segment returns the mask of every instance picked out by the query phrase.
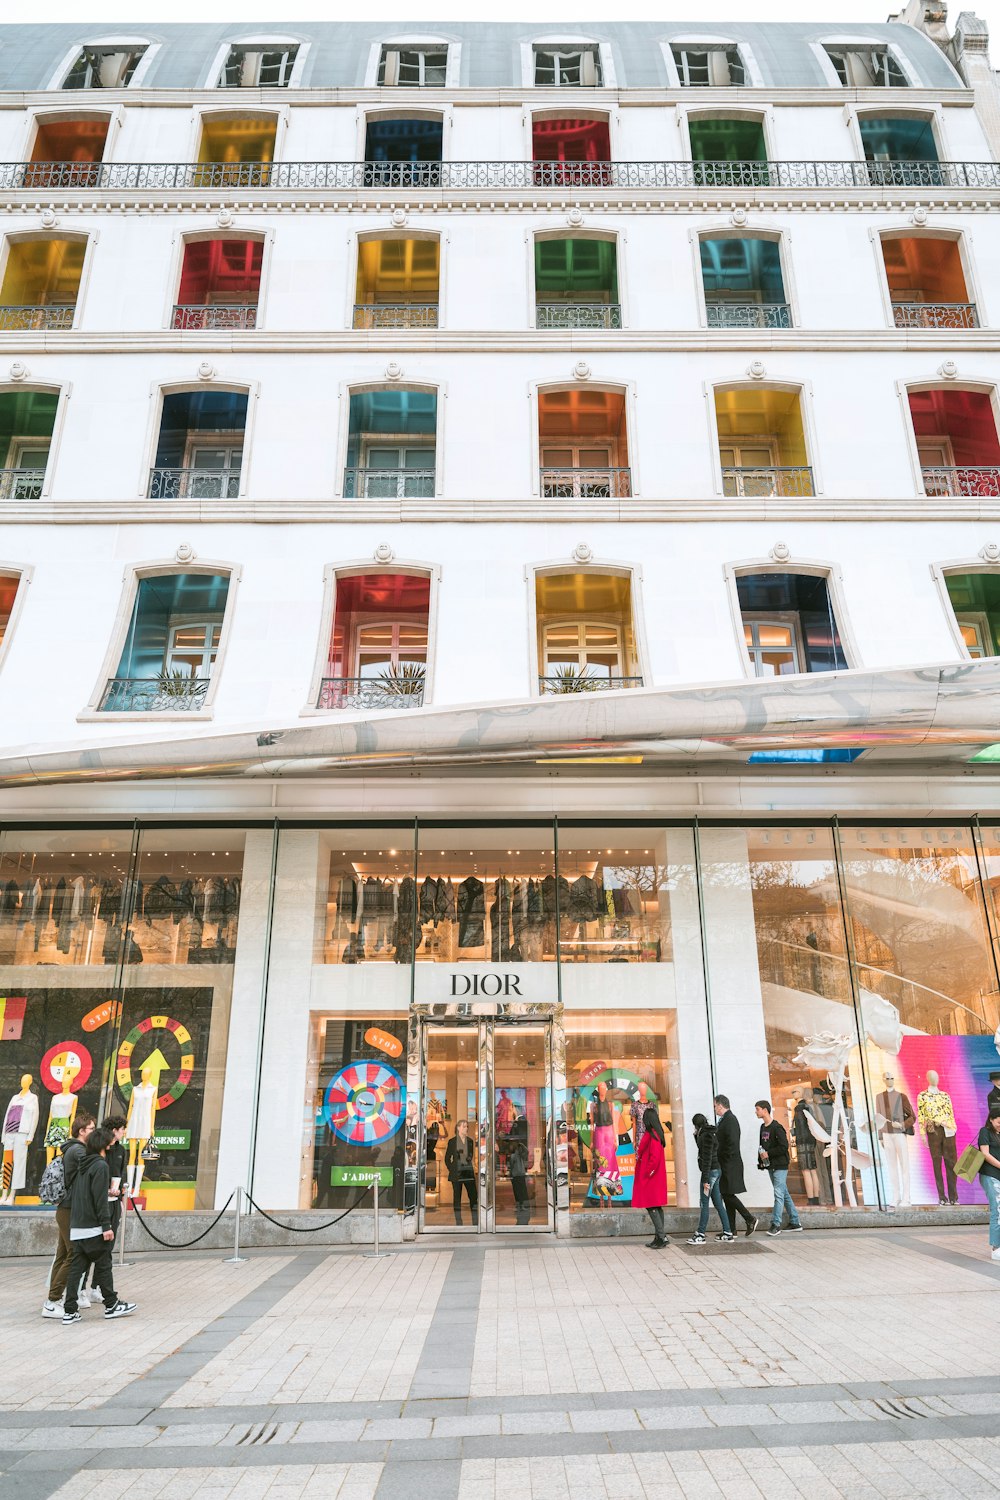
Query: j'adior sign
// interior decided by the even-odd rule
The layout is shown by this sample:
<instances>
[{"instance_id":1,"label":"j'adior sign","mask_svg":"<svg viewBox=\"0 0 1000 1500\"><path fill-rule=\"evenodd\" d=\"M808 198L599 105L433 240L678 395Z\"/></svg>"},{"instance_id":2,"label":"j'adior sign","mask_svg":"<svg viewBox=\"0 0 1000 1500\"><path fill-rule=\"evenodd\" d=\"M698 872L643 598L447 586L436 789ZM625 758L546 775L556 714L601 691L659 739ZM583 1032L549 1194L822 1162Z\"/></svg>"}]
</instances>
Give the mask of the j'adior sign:
<instances>
[{"instance_id":1,"label":"j'adior sign","mask_svg":"<svg viewBox=\"0 0 1000 1500\"><path fill-rule=\"evenodd\" d=\"M418 1002L525 1001L554 1002L557 998L557 978L554 963L480 964L422 964L417 962L415 974L415 998Z\"/></svg>"}]
</instances>

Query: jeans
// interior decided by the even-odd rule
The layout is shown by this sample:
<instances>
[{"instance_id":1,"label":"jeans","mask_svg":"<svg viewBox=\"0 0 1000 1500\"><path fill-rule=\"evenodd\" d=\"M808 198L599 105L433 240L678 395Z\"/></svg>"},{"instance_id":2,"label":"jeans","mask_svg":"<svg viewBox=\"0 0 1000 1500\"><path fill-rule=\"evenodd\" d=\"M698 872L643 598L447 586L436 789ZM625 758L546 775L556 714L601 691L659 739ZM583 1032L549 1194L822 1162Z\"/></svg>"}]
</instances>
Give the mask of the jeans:
<instances>
[{"instance_id":1,"label":"jeans","mask_svg":"<svg viewBox=\"0 0 1000 1500\"><path fill-rule=\"evenodd\" d=\"M780 1229L782 1225L784 1209L787 1207L790 1225L795 1226L799 1225L799 1220L796 1208L787 1187L787 1169L767 1168L771 1179L774 1195L774 1204L772 1218L772 1227Z\"/></svg>"},{"instance_id":2,"label":"jeans","mask_svg":"<svg viewBox=\"0 0 1000 1500\"><path fill-rule=\"evenodd\" d=\"M731 1225L719 1184L721 1179L721 1169L715 1169L701 1176L700 1214L697 1233L703 1236L707 1228L711 1206L713 1203L720 1218L723 1233L732 1233ZM709 1193L703 1192L706 1181L709 1185Z\"/></svg>"},{"instance_id":3,"label":"jeans","mask_svg":"<svg viewBox=\"0 0 1000 1500\"><path fill-rule=\"evenodd\" d=\"M93 1236L72 1241L72 1258L65 1296L65 1312L72 1313L78 1311L78 1292L82 1276L92 1263L94 1269L94 1279L101 1292L106 1310L114 1307L118 1299L113 1282L112 1257L112 1241L104 1239L100 1232Z\"/></svg>"},{"instance_id":4,"label":"jeans","mask_svg":"<svg viewBox=\"0 0 1000 1500\"><path fill-rule=\"evenodd\" d=\"M990 1216L989 1231L989 1238L991 1250L1000 1248L1000 1178L981 1174L980 1181L988 1199Z\"/></svg>"}]
</instances>

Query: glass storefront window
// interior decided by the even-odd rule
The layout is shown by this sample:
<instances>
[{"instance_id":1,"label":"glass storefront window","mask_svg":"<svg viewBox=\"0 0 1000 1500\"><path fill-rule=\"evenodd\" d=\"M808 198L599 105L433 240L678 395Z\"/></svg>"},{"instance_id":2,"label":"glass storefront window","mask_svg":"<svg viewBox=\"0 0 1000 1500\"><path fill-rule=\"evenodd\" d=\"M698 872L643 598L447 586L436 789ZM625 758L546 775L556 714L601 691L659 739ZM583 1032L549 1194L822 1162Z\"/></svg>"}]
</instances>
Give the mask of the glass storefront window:
<instances>
[{"instance_id":1,"label":"glass storefront window","mask_svg":"<svg viewBox=\"0 0 1000 1500\"><path fill-rule=\"evenodd\" d=\"M18 1126L4 1129L4 1190L19 1204L35 1203L41 1174L81 1109L98 1117L127 1114L128 1187L143 1209L211 1207L214 1197L241 882L244 833L201 829L143 833L133 862L132 831L52 834L27 830L5 833L0 851L0 1022L5 1045L0 1050L0 1104L9 1127L14 1105Z\"/></svg>"},{"instance_id":2,"label":"glass storefront window","mask_svg":"<svg viewBox=\"0 0 1000 1500\"><path fill-rule=\"evenodd\" d=\"M555 961L556 915L562 897L557 895L552 828L509 827L465 829L421 827L418 863L418 912L416 962L455 965L531 965Z\"/></svg>"},{"instance_id":3,"label":"glass storefront window","mask_svg":"<svg viewBox=\"0 0 1000 1500\"><path fill-rule=\"evenodd\" d=\"M874 1109L889 1203L926 1204L983 1202L982 1188L955 1175L956 1158L984 1124L990 1070L996 1070L997 982L972 832L968 827L935 824L844 829L841 838L846 900L857 967L857 980L868 1038ZM880 1021L880 1035L868 1014ZM992 886L990 854L986 872Z\"/></svg>"},{"instance_id":4,"label":"glass storefront window","mask_svg":"<svg viewBox=\"0 0 1000 1500\"><path fill-rule=\"evenodd\" d=\"M312 1015L306 1096L311 1103L303 1152L305 1173L300 1208L339 1209L356 1203L363 1189L378 1176L381 1207L403 1207L404 1167L416 1168L415 1134L406 1128L406 1043L407 1023L405 1015Z\"/></svg>"},{"instance_id":5,"label":"glass storefront window","mask_svg":"<svg viewBox=\"0 0 1000 1500\"><path fill-rule=\"evenodd\" d=\"M566 1145L572 1212L629 1207L631 1200L636 1151L642 1132L642 1113L650 1103L658 1110L667 1141L668 1202L672 1205L678 1202L677 1141L673 1130L683 1129L676 1020L670 1013L645 1011L622 1013L564 1012L566 1039L566 1090L562 1120L556 1122L560 1146Z\"/></svg>"},{"instance_id":6,"label":"glass storefront window","mask_svg":"<svg viewBox=\"0 0 1000 1500\"><path fill-rule=\"evenodd\" d=\"M667 830L646 828L606 829L596 827L584 830L560 828L559 851L560 893L560 963L671 963L673 956L669 893L676 888L677 870L670 864Z\"/></svg>"},{"instance_id":7,"label":"glass storefront window","mask_svg":"<svg viewBox=\"0 0 1000 1500\"><path fill-rule=\"evenodd\" d=\"M417 894L414 877L414 829L410 828L353 830L340 834L330 831L325 906L318 943L317 963L352 965L379 963L411 964Z\"/></svg>"}]
</instances>

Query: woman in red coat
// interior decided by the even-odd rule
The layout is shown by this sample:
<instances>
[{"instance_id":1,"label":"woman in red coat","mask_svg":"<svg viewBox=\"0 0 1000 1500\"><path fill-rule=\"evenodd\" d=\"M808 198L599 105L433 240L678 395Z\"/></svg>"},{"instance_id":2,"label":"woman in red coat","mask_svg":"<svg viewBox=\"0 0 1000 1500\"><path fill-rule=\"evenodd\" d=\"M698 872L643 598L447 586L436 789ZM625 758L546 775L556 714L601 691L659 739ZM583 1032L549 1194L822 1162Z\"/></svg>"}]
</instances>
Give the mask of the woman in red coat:
<instances>
[{"instance_id":1,"label":"woman in red coat","mask_svg":"<svg viewBox=\"0 0 1000 1500\"><path fill-rule=\"evenodd\" d=\"M655 1237L647 1247L657 1249L665 1247L669 1242L665 1229L664 1209L667 1202L667 1186L664 1133L657 1110L651 1105L646 1108L643 1118L644 1132L637 1152L632 1194L632 1205L646 1209L652 1222Z\"/></svg>"}]
</instances>

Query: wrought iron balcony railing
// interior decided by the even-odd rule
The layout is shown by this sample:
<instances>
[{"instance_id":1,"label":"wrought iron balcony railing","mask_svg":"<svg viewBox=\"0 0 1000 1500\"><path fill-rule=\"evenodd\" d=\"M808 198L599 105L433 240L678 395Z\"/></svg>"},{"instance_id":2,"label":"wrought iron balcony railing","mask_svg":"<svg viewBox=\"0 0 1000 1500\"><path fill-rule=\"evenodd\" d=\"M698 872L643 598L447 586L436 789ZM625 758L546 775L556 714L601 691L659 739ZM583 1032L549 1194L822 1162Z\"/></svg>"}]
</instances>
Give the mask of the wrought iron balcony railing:
<instances>
[{"instance_id":1,"label":"wrought iron balcony railing","mask_svg":"<svg viewBox=\"0 0 1000 1500\"><path fill-rule=\"evenodd\" d=\"M209 686L209 678L129 678L117 677L108 680L99 705L100 711L113 712L165 713L170 712L195 712L203 707Z\"/></svg>"},{"instance_id":2,"label":"wrought iron balcony railing","mask_svg":"<svg viewBox=\"0 0 1000 1500\"><path fill-rule=\"evenodd\" d=\"M199 468L155 467L150 471L149 498L165 500L180 499L230 499L238 497L240 484L240 470L231 468L211 469Z\"/></svg>"},{"instance_id":3,"label":"wrought iron balcony railing","mask_svg":"<svg viewBox=\"0 0 1000 1500\"><path fill-rule=\"evenodd\" d=\"M722 467L723 495L751 498L772 497L807 497L815 494L811 466L782 466L778 467Z\"/></svg>"},{"instance_id":4,"label":"wrought iron balcony railing","mask_svg":"<svg viewBox=\"0 0 1000 1500\"><path fill-rule=\"evenodd\" d=\"M435 492L435 469L409 469L346 468L345 472L344 493L345 498L431 498Z\"/></svg>"},{"instance_id":5,"label":"wrought iron balcony railing","mask_svg":"<svg viewBox=\"0 0 1000 1500\"><path fill-rule=\"evenodd\" d=\"M621 318L621 308L619 304L586 303L551 303L537 302L536 307L536 327L540 329L620 329L622 325Z\"/></svg>"},{"instance_id":6,"label":"wrought iron balcony railing","mask_svg":"<svg viewBox=\"0 0 1000 1500\"><path fill-rule=\"evenodd\" d=\"M41 497L45 473L43 469L9 468L0 470L0 500L35 500Z\"/></svg>"},{"instance_id":7,"label":"wrought iron balcony railing","mask_svg":"<svg viewBox=\"0 0 1000 1500\"><path fill-rule=\"evenodd\" d=\"M76 306L35 306L5 305L0 307L0 331L40 331L72 329Z\"/></svg>"},{"instance_id":8,"label":"wrought iron balcony railing","mask_svg":"<svg viewBox=\"0 0 1000 1500\"><path fill-rule=\"evenodd\" d=\"M630 190L714 187L801 189L936 188L990 190L1000 189L1000 163L995 162L853 161L633 161L572 163L507 161L384 162L100 163L0 163L0 190L94 189L99 191L246 188L271 188L280 190L457 189L601 188Z\"/></svg>"},{"instance_id":9,"label":"wrought iron balcony railing","mask_svg":"<svg viewBox=\"0 0 1000 1500\"><path fill-rule=\"evenodd\" d=\"M257 304L238 305L178 304L173 307L171 328L177 330L255 329L257 324Z\"/></svg>"},{"instance_id":10,"label":"wrought iron balcony railing","mask_svg":"<svg viewBox=\"0 0 1000 1500\"><path fill-rule=\"evenodd\" d=\"M351 710L404 709L423 705L425 681L423 677L396 677L388 675L382 678L328 678L322 680L317 705L320 710Z\"/></svg>"},{"instance_id":11,"label":"wrought iron balcony railing","mask_svg":"<svg viewBox=\"0 0 1000 1500\"><path fill-rule=\"evenodd\" d=\"M643 678L639 676L620 676L596 677L565 674L554 674L538 677L539 691L541 695L556 695L636 688L643 687Z\"/></svg>"},{"instance_id":12,"label":"wrought iron balcony railing","mask_svg":"<svg viewBox=\"0 0 1000 1500\"><path fill-rule=\"evenodd\" d=\"M938 329L955 330L979 327L976 305L971 303L893 303L894 325L899 328Z\"/></svg>"},{"instance_id":13,"label":"wrought iron balcony railing","mask_svg":"<svg viewBox=\"0 0 1000 1500\"><path fill-rule=\"evenodd\" d=\"M712 302L706 303L707 327L719 329L747 328L766 329L783 329L792 327L790 308L787 303L760 303Z\"/></svg>"},{"instance_id":14,"label":"wrought iron balcony railing","mask_svg":"<svg viewBox=\"0 0 1000 1500\"><path fill-rule=\"evenodd\" d=\"M358 304L354 305L353 325L354 329L381 329L436 328L438 324L439 304L401 304Z\"/></svg>"},{"instance_id":15,"label":"wrought iron balcony railing","mask_svg":"<svg viewBox=\"0 0 1000 1500\"><path fill-rule=\"evenodd\" d=\"M921 468L925 495L933 497L955 496L960 497L1000 497L1000 466L972 466L950 467L933 466Z\"/></svg>"},{"instance_id":16,"label":"wrought iron balcony railing","mask_svg":"<svg viewBox=\"0 0 1000 1500\"><path fill-rule=\"evenodd\" d=\"M541 467L540 472L541 495L550 498L612 498L629 497L631 493L631 472L629 467L601 468L579 467Z\"/></svg>"}]
</instances>

